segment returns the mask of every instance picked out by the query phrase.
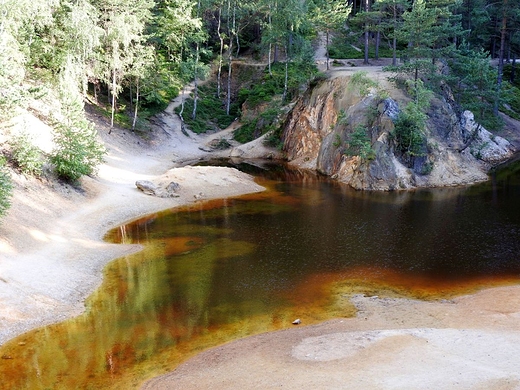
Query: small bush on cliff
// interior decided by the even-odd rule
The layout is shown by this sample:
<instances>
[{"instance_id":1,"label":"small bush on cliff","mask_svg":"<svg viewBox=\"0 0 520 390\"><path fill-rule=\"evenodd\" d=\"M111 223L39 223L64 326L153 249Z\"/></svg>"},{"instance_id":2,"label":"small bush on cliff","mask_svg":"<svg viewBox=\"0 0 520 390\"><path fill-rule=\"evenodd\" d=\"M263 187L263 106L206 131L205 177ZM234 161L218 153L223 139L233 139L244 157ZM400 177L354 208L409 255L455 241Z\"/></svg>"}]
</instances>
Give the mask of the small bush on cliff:
<instances>
[{"instance_id":1,"label":"small bush on cliff","mask_svg":"<svg viewBox=\"0 0 520 390\"><path fill-rule=\"evenodd\" d=\"M370 138L367 134L367 130L365 126L361 125L357 125L353 133L349 136L346 149L345 154L351 156L359 156L363 160L371 160L375 158L375 153L371 146L371 142Z\"/></svg>"},{"instance_id":2,"label":"small bush on cliff","mask_svg":"<svg viewBox=\"0 0 520 390\"><path fill-rule=\"evenodd\" d=\"M5 158L1 157L0 160L0 218L4 216L9 208L11 204L10 199L12 195L12 184L10 176L8 171L5 165Z\"/></svg>"},{"instance_id":3,"label":"small bush on cliff","mask_svg":"<svg viewBox=\"0 0 520 390\"><path fill-rule=\"evenodd\" d=\"M405 108L400 112L398 117L394 124L395 128L391 135L395 142L397 151L399 151L405 163L410 167L412 166L414 157L425 156L427 151L427 140L425 135L426 123L428 118L425 112L429 107L433 92L426 88L421 80L407 80L406 85L409 93L413 100L407 104Z\"/></svg>"},{"instance_id":4,"label":"small bush on cliff","mask_svg":"<svg viewBox=\"0 0 520 390\"><path fill-rule=\"evenodd\" d=\"M10 142L12 149L12 155L14 160L22 172L26 174L37 176L41 175L43 163L41 156L41 150L33 144L28 134L23 133L13 138L14 139Z\"/></svg>"},{"instance_id":5,"label":"small bush on cliff","mask_svg":"<svg viewBox=\"0 0 520 390\"><path fill-rule=\"evenodd\" d=\"M63 113L64 117L56 126L54 137L54 141L56 146L51 157L51 162L55 165L55 170L59 177L69 181L76 181L83 175L88 175L93 173L98 165L102 163L106 151L104 147L96 138L96 131L92 123L86 120L83 114L83 108L79 101L72 99L68 99L63 104Z\"/></svg>"},{"instance_id":6,"label":"small bush on cliff","mask_svg":"<svg viewBox=\"0 0 520 390\"><path fill-rule=\"evenodd\" d=\"M233 133L234 139L242 143L246 143L251 141L272 130L276 129L278 125L278 118L281 112L279 107L275 104L274 104L261 113L259 117L247 122Z\"/></svg>"},{"instance_id":7,"label":"small bush on cliff","mask_svg":"<svg viewBox=\"0 0 520 390\"><path fill-rule=\"evenodd\" d=\"M402 110L394 124L395 128L392 134L395 141L397 150L404 156L406 161L410 162L413 157L424 155L424 148L426 144L426 138L423 133L426 123L427 116L418 107L414 102L411 102Z\"/></svg>"},{"instance_id":8,"label":"small bush on cliff","mask_svg":"<svg viewBox=\"0 0 520 390\"><path fill-rule=\"evenodd\" d=\"M364 71L358 71L353 74L351 78L350 85L351 85L359 89L359 93L362 97L366 97L370 93L370 89L374 88L378 88L379 86L377 82L368 77L368 72Z\"/></svg>"}]
</instances>

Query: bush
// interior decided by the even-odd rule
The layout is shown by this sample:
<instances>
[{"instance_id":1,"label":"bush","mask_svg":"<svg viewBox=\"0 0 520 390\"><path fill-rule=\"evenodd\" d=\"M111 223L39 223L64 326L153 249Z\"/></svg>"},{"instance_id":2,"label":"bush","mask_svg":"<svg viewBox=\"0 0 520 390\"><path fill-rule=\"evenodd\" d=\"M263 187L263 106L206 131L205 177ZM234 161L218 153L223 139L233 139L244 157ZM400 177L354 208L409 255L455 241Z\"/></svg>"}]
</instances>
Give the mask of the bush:
<instances>
[{"instance_id":1,"label":"bush","mask_svg":"<svg viewBox=\"0 0 520 390\"><path fill-rule=\"evenodd\" d=\"M10 204L10 199L12 195L12 184L11 179L9 173L6 168L5 163L5 158L1 157L0 160L0 218L4 216L9 208L11 203Z\"/></svg>"},{"instance_id":2,"label":"bush","mask_svg":"<svg viewBox=\"0 0 520 390\"><path fill-rule=\"evenodd\" d=\"M371 88L380 88L377 82L368 77L368 72L364 71L358 71L353 74L351 78L350 85L351 85L359 89L359 93L361 97L367 97L370 92Z\"/></svg>"},{"instance_id":3,"label":"bush","mask_svg":"<svg viewBox=\"0 0 520 390\"><path fill-rule=\"evenodd\" d=\"M10 142L12 149L12 155L13 159L23 173L36 176L41 175L42 171L43 160L41 158L41 150L33 144L28 134L23 133L13 138L14 139Z\"/></svg>"},{"instance_id":4,"label":"bush","mask_svg":"<svg viewBox=\"0 0 520 390\"><path fill-rule=\"evenodd\" d=\"M351 156L359 156L363 160L371 160L375 158L375 153L371 146L371 141L367 133L367 129L361 125L357 125L353 133L349 137L345 154Z\"/></svg>"},{"instance_id":5,"label":"bush","mask_svg":"<svg viewBox=\"0 0 520 390\"><path fill-rule=\"evenodd\" d=\"M233 133L233 136L235 140L241 143L247 143L263 135L272 130L276 130L278 126L279 116L281 112L280 108L275 105L273 105L264 111L256 118L247 122Z\"/></svg>"},{"instance_id":6,"label":"bush","mask_svg":"<svg viewBox=\"0 0 520 390\"><path fill-rule=\"evenodd\" d=\"M106 151L103 145L96 140L96 133L93 124L86 120L83 114L81 103L73 100L64 103L64 119L58 123L55 130L54 139L56 146L50 161L55 165L55 170L59 177L69 181L76 181L83 175L89 175L93 173L98 165L102 163Z\"/></svg>"},{"instance_id":7,"label":"bush","mask_svg":"<svg viewBox=\"0 0 520 390\"><path fill-rule=\"evenodd\" d=\"M420 110L414 102L410 102L400 114L395 122L395 128L392 134L395 140L397 150L404 156L406 161L410 164L413 157L420 156L424 156L424 151L426 143L426 139L423 133L426 125L427 116Z\"/></svg>"}]
</instances>

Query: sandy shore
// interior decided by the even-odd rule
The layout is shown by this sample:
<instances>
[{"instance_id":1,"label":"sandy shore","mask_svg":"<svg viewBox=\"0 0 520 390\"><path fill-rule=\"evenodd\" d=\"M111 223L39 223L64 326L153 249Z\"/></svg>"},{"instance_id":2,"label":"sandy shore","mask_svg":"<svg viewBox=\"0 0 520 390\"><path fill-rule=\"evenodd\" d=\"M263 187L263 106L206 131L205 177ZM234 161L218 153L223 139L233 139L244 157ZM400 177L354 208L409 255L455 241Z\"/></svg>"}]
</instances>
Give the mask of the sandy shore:
<instances>
[{"instance_id":1,"label":"sandy shore","mask_svg":"<svg viewBox=\"0 0 520 390\"><path fill-rule=\"evenodd\" d=\"M487 290L473 295L442 302L426 302L402 299L355 296L353 300L359 311L356 318L335 320L316 325L263 334L230 343L199 354L170 373L145 383L142 389L276 389L411 389L452 390L470 389L493 390L520 389L520 287L508 287Z\"/></svg>"}]
</instances>

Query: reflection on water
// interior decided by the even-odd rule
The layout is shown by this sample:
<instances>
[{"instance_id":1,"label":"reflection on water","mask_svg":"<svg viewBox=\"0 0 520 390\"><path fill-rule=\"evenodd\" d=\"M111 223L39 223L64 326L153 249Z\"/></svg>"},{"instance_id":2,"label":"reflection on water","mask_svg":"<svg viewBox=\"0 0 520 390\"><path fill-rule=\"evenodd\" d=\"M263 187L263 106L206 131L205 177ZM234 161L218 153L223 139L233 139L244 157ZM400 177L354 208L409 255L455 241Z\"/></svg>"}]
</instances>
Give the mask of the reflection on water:
<instances>
[{"instance_id":1,"label":"reflection on water","mask_svg":"<svg viewBox=\"0 0 520 390\"><path fill-rule=\"evenodd\" d=\"M288 327L293 319L300 318L307 324L338 316L351 316L355 310L338 297L353 293L405 295L427 299L447 297L487 286L518 282L520 274L520 201L520 176L518 166L496 175L490 183L469 188L392 193L357 192L319 177L279 168L269 170L248 166L270 190L264 193L197 204L172 212L167 212L144 218L110 232L109 239L116 242L144 244L143 252L116 260L106 268L103 286L89 298L86 313L78 318L31 332L12 341L0 350L0 388L12 389L133 388L146 378L172 369L175 365L203 349L250 334Z\"/></svg>"}]
</instances>

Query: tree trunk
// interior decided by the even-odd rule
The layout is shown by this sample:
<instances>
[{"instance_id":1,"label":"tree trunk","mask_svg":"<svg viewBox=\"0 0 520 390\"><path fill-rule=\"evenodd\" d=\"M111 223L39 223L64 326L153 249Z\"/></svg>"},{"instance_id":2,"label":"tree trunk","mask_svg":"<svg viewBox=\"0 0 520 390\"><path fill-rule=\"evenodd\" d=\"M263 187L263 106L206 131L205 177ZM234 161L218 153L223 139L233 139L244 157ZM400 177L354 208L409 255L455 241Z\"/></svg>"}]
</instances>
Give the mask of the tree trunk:
<instances>
[{"instance_id":1,"label":"tree trunk","mask_svg":"<svg viewBox=\"0 0 520 390\"><path fill-rule=\"evenodd\" d=\"M189 137L189 135L186 129L184 120L183 115L185 103L185 97L184 99L185 93L185 87L184 85L182 89L181 100L181 109L178 115L180 115L179 116L181 123L181 132L185 135Z\"/></svg>"},{"instance_id":2,"label":"tree trunk","mask_svg":"<svg viewBox=\"0 0 520 390\"><path fill-rule=\"evenodd\" d=\"M392 65L395 66L397 65L396 55L397 51L397 40L396 36L397 26L397 7L394 0L393 15L394 20L393 33L393 39L392 52L393 50L392 59Z\"/></svg>"},{"instance_id":3,"label":"tree trunk","mask_svg":"<svg viewBox=\"0 0 520 390\"><path fill-rule=\"evenodd\" d=\"M237 57L239 56L240 50L241 49L239 36L238 32L240 28L241 27L236 27L235 30L235 36L237 45L236 56ZM236 19L235 14L236 9L234 9L234 20Z\"/></svg>"},{"instance_id":4,"label":"tree trunk","mask_svg":"<svg viewBox=\"0 0 520 390\"><path fill-rule=\"evenodd\" d=\"M137 118L139 102L139 92L140 94L139 85L139 79L137 79L136 82L136 99L134 113L132 125L132 130L136 130L135 129Z\"/></svg>"},{"instance_id":5,"label":"tree trunk","mask_svg":"<svg viewBox=\"0 0 520 390\"><path fill-rule=\"evenodd\" d=\"M199 45L197 42L196 49L196 55L194 67L194 93L193 104L192 119L194 120L196 119L198 100L198 72L199 50Z\"/></svg>"},{"instance_id":6,"label":"tree trunk","mask_svg":"<svg viewBox=\"0 0 520 390\"><path fill-rule=\"evenodd\" d=\"M368 64L369 62L368 57L369 59L369 26L368 22L369 21L365 22L364 45L364 59L363 64ZM365 11L368 12L369 10L369 0L365 0Z\"/></svg>"},{"instance_id":7,"label":"tree trunk","mask_svg":"<svg viewBox=\"0 0 520 390\"><path fill-rule=\"evenodd\" d=\"M513 84L515 82L516 64L516 54L517 53L513 52L512 65L510 78L510 82Z\"/></svg>"},{"instance_id":8,"label":"tree trunk","mask_svg":"<svg viewBox=\"0 0 520 390\"><path fill-rule=\"evenodd\" d=\"M232 26L229 25L230 0L228 2L228 25L229 37L228 60L228 74L227 85L226 108L226 113L228 116L230 112L231 98L231 90L232 68L233 43L235 30L236 14L236 5L234 1L233 8L233 13Z\"/></svg>"},{"instance_id":9,"label":"tree trunk","mask_svg":"<svg viewBox=\"0 0 520 390\"><path fill-rule=\"evenodd\" d=\"M499 103L502 86L503 76L504 59L505 43L507 28L507 12L508 0L503 0L503 12L502 16L501 37L500 41L499 62L498 66L497 89L497 93L495 99L493 112L495 116L498 116Z\"/></svg>"},{"instance_id":10,"label":"tree trunk","mask_svg":"<svg viewBox=\"0 0 520 390\"><path fill-rule=\"evenodd\" d=\"M272 71L271 67L272 59L272 45L273 44L269 43L268 62L268 71L270 76L272 76Z\"/></svg>"},{"instance_id":11,"label":"tree trunk","mask_svg":"<svg viewBox=\"0 0 520 390\"><path fill-rule=\"evenodd\" d=\"M287 45L286 48L286 52L285 71L284 90L282 98L282 102L285 102L288 92L288 65L289 61L288 52L289 49Z\"/></svg>"},{"instance_id":12,"label":"tree trunk","mask_svg":"<svg viewBox=\"0 0 520 390\"><path fill-rule=\"evenodd\" d=\"M272 44L270 41L268 49L268 71L270 76L272 76L272 71L271 67L272 59ZM271 5L272 4L269 4L269 13L268 17L269 31L271 31L272 27Z\"/></svg>"},{"instance_id":13,"label":"tree trunk","mask_svg":"<svg viewBox=\"0 0 520 390\"><path fill-rule=\"evenodd\" d=\"M110 134L114 125L115 110L116 100L116 70L114 67L113 71L112 84L112 91L111 110L111 121L109 133Z\"/></svg>"},{"instance_id":14,"label":"tree trunk","mask_svg":"<svg viewBox=\"0 0 520 390\"><path fill-rule=\"evenodd\" d=\"M221 27L221 13L222 9L223 8L219 7L218 12L218 25L217 29L218 37L220 42L220 46L218 64L217 86L217 98L220 98L221 92L221 81L222 67L223 62L222 60L223 56L224 40L222 36Z\"/></svg>"},{"instance_id":15,"label":"tree trunk","mask_svg":"<svg viewBox=\"0 0 520 390\"><path fill-rule=\"evenodd\" d=\"M327 27L326 32L326 69L329 70L330 68L329 61L330 63L329 50L329 30Z\"/></svg>"},{"instance_id":16,"label":"tree trunk","mask_svg":"<svg viewBox=\"0 0 520 390\"><path fill-rule=\"evenodd\" d=\"M376 33L376 38L375 55L375 59L378 60L379 58L379 54L380 38L380 34L381 34L379 30Z\"/></svg>"},{"instance_id":17,"label":"tree trunk","mask_svg":"<svg viewBox=\"0 0 520 390\"><path fill-rule=\"evenodd\" d=\"M196 52L194 68L194 98L192 115L192 119L195 120L196 118L197 113L198 97L198 66L200 51L200 47L198 42L197 41L196 48ZM201 3L201 1L199 0L197 6L197 12L196 14L199 18Z\"/></svg>"}]
</instances>

